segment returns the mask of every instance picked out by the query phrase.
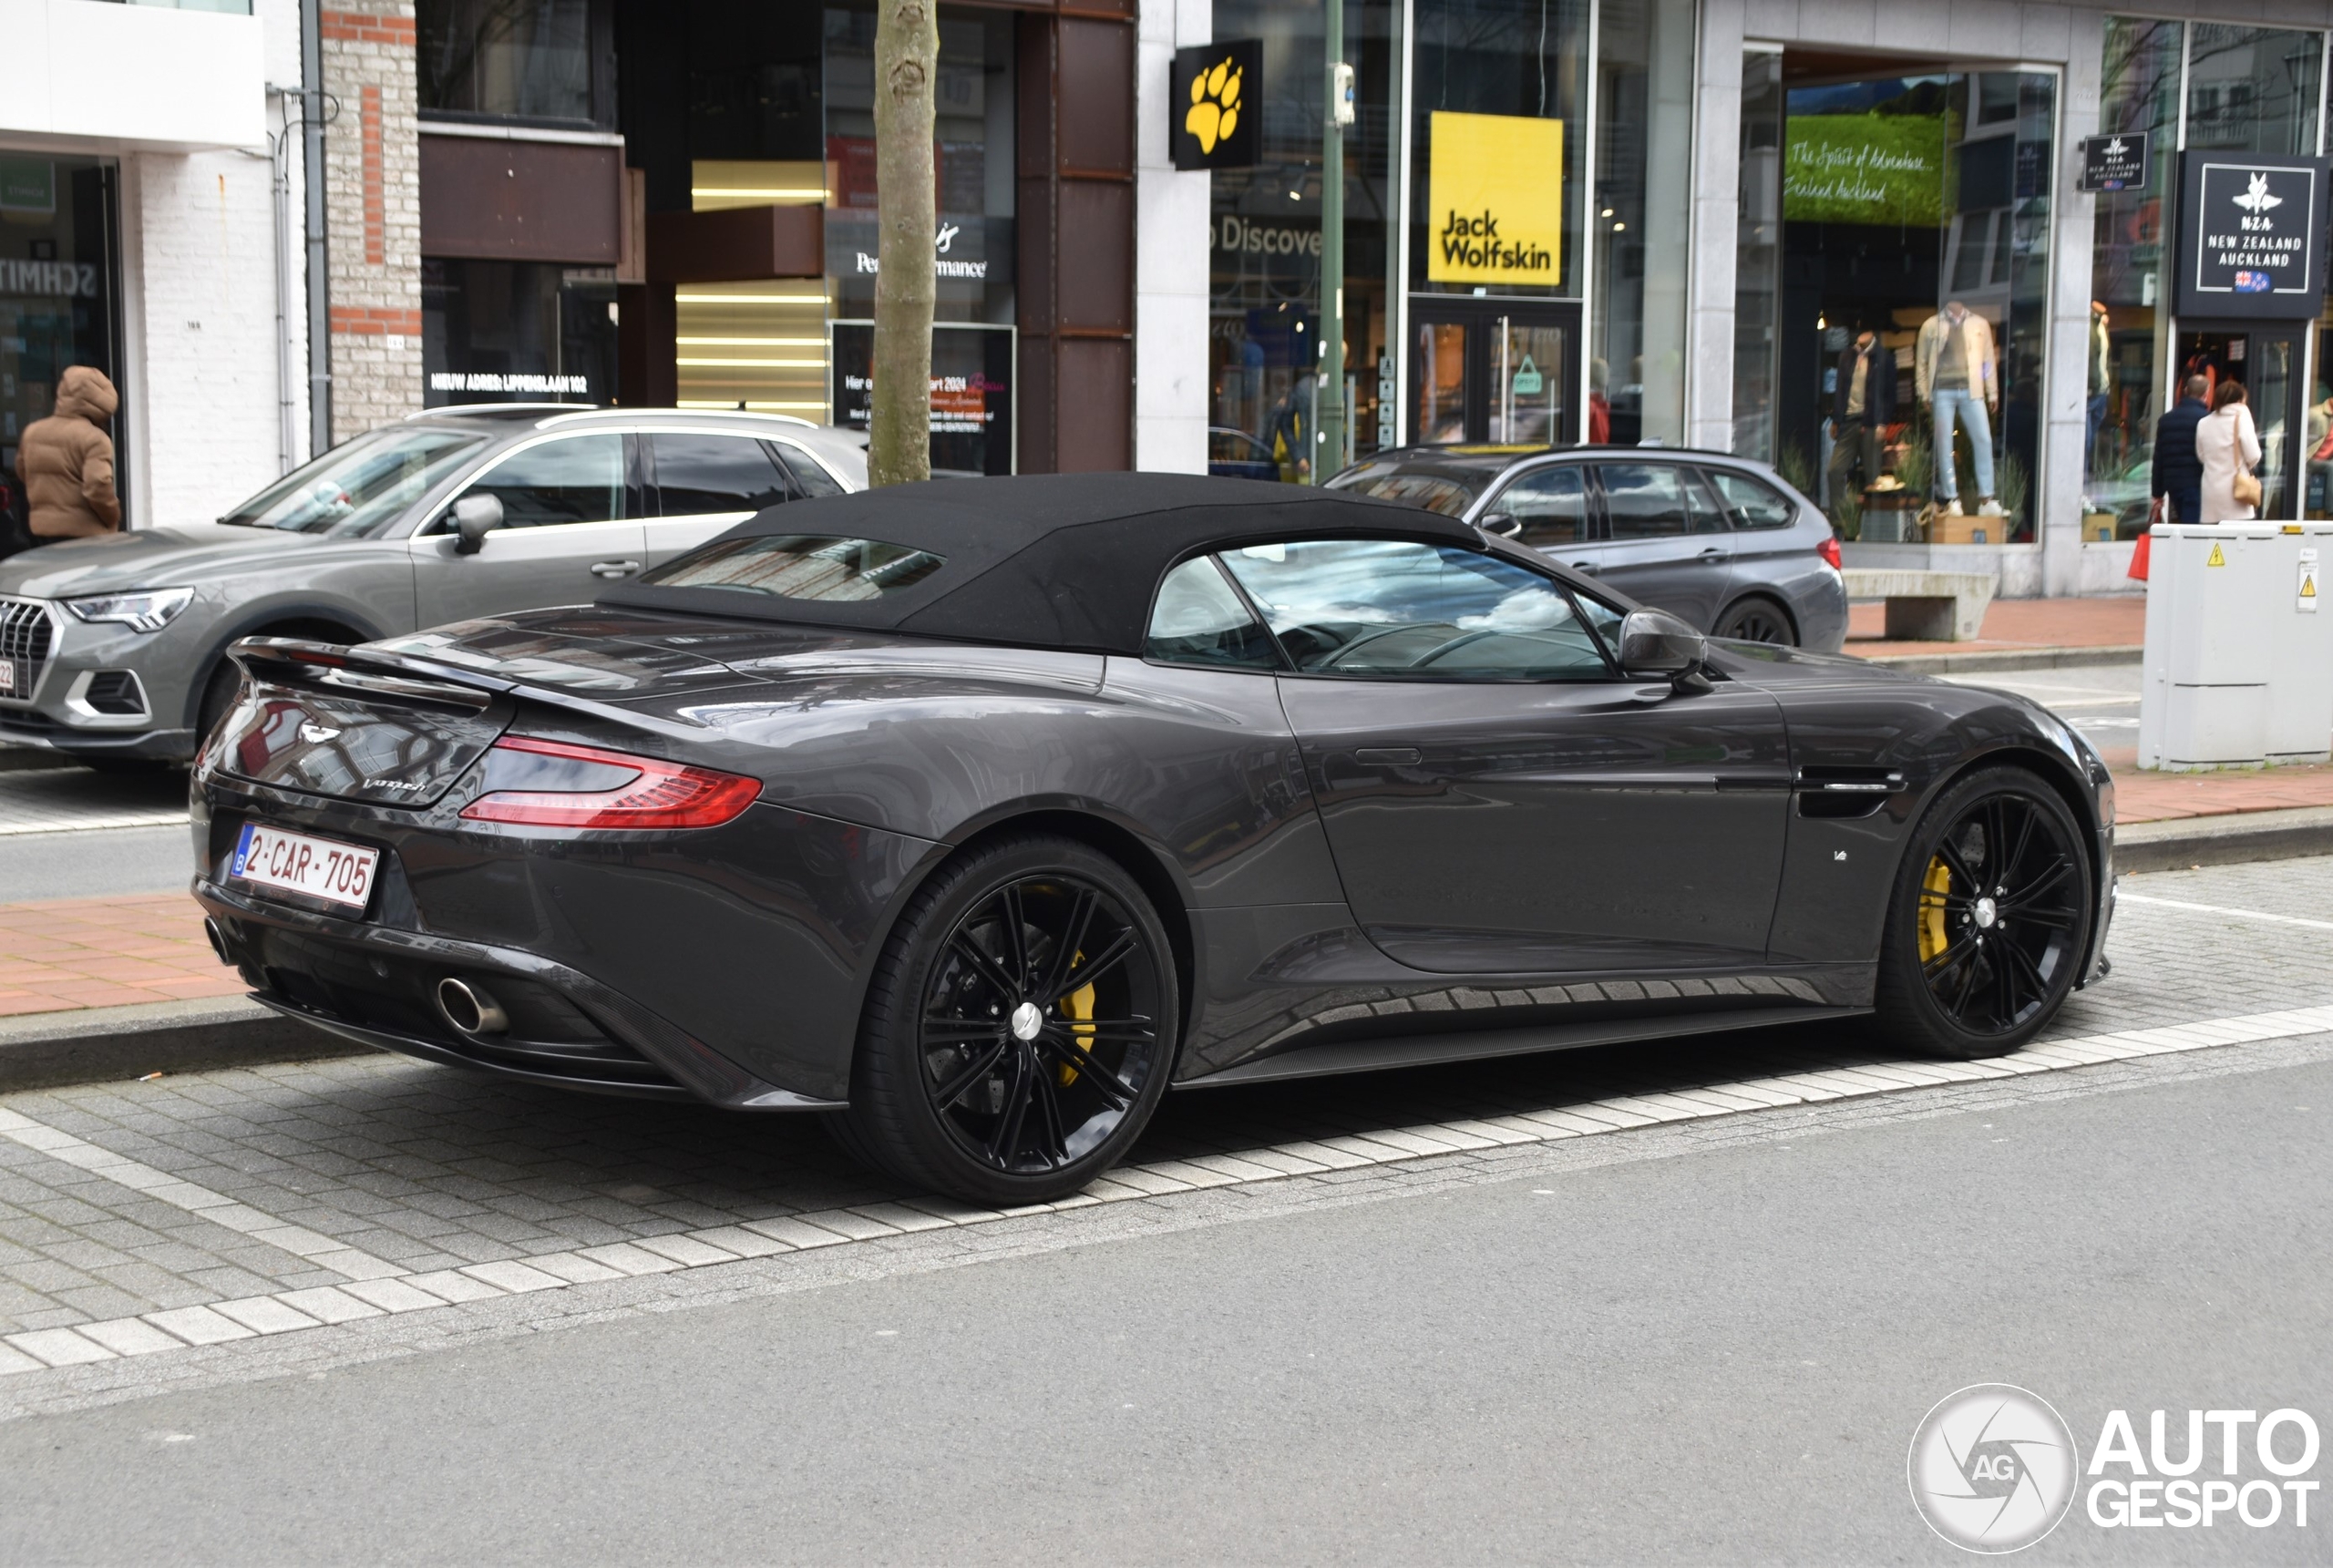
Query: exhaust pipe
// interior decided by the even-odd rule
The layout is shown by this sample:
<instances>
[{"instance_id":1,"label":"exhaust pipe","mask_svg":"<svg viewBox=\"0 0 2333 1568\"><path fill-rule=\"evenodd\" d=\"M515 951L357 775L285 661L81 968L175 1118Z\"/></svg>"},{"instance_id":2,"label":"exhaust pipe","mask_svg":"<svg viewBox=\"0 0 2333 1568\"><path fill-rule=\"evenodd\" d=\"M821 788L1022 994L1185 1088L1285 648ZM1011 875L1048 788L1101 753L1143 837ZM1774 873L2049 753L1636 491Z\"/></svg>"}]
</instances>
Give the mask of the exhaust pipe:
<instances>
[{"instance_id":1,"label":"exhaust pipe","mask_svg":"<svg viewBox=\"0 0 2333 1568\"><path fill-rule=\"evenodd\" d=\"M470 1036L505 1034L510 1025L507 1013L484 989L453 977L442 979L436 989L436 1002L443 1019L459 1033Z\"/></svg>"},{"instance_id":2,"label":"exhaust pipe","mask_svg":"<svg viewBox=\"0 0 2333 1568\"><path fill-rule=\"evenodd\" d=\"M213 917L206 917L202 922L206 938L214 954L222 964L231 967L236 967L236 960L231 957L223 930Z\"/></svg>"}]
</instances>

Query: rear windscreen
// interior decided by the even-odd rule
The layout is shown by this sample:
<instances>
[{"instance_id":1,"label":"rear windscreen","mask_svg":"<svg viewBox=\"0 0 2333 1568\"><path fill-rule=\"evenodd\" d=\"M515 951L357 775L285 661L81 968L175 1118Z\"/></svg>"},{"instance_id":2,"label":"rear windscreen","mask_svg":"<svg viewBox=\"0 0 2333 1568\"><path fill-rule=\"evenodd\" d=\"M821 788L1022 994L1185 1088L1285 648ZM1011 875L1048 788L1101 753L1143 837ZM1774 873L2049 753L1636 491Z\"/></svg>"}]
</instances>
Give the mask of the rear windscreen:
<instances>
[{"instance_id":1,"label":"rear windscreen","mask_svg":"<svg viewBox=\"0 0 2333 1568\"><path fill-rule=\"evenodd\" d=\"M945 566L944 557L871 539L827 536L779 535L717 540L647 572L640 581L663 587L726 589L792 600L868 601L920 583Z\"/></svg>"}]
</instances>

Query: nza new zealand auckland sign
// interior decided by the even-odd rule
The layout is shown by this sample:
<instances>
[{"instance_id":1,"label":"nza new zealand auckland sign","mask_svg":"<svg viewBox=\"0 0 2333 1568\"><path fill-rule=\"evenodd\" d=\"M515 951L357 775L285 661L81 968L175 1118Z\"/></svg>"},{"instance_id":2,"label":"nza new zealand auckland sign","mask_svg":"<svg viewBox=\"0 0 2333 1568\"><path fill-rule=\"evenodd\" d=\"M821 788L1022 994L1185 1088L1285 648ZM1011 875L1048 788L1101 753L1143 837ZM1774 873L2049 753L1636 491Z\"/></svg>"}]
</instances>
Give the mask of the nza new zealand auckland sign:
<instances>
[{"instance_id":1,"label":"nza new zealand auckland sign","mask_svg":"<svg viewBox=\"0 0 2333 1568\"><path fill-rule=\"evenodd\" d=\"M2183 156L2178 311L2183 315L2272 319L2308 319L2320 313L2325 286L2328 165L2324 159L2264 157L2191 150Z\"/></svg>"},{"instance_id":2,"label":"nza new zealand auckland sign","mask_svg":"<svg viewBox=\"0 0 2333 1568\"><path fill-rule=\"evenodd\" d=\"M1560 282L1563 205L1563 123L1555 119L1435 111L1431 117L1427 235L1429 281L1480 284L1556 286Z\"/></svg>"}]
</instances>

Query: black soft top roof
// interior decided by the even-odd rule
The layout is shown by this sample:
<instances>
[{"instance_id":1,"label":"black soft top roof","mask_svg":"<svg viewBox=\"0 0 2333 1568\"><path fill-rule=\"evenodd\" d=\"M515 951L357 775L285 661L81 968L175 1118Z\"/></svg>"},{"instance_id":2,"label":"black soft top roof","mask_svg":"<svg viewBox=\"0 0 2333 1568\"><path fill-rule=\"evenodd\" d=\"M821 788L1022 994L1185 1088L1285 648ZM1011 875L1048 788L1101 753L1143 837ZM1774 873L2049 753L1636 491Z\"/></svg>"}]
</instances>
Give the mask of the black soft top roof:
<instances>
[{"instance_id":1,"label":"black soft top roof","mask_svg":"<svg viewBox=\"0 0 2333 1568\"><path fill-rule=\"evenodd\" d=\"M1164 572L1188 557L1240 545L1328 537L1391 538L1442 541L1483 550L1485 539L1471 525L1408 507L1332 491L1255 481L1177 475L1113 473L930 481L769 507L720 537L724 539L801 535L866 538L940 555L947 564L913 585L861 601L797 600L721 589L666 587L646 582L617 585L598 597L602 605L897 632L955 641L1140 655L1154 590Z\"/></svg>"}]
</instances>

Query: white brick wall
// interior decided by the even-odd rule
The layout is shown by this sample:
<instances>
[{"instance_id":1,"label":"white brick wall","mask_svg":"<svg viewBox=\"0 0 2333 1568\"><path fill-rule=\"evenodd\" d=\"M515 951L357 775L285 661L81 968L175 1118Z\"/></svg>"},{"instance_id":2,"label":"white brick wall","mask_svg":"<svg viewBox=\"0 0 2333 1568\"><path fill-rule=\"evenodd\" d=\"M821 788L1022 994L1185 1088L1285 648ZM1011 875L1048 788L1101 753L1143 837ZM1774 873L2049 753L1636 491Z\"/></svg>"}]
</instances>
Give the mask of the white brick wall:
<instances>
[{"instance_id":1,"label":"white brick wall","mask_svg":"<svg viewBox=\"0 0 2333 1568\"><path fill-rule=\"evenodd\" d=\"M133 154L124 159L121 186L125 340L123 352L130 521L139 528L208 520L280 476L283 462L274 248L279 240L270 189L271 169L263 145L245 151ZM297 129L289 153L293 196L282 241L291 254L285 327L292 338L293 462L306 457L306 348ZM300 77L297 0L257 0L255 11L265 29L267 81L296 87ZM265 122L272 135L282 122L272 105Z\"/></svg>"}]
</instances>

